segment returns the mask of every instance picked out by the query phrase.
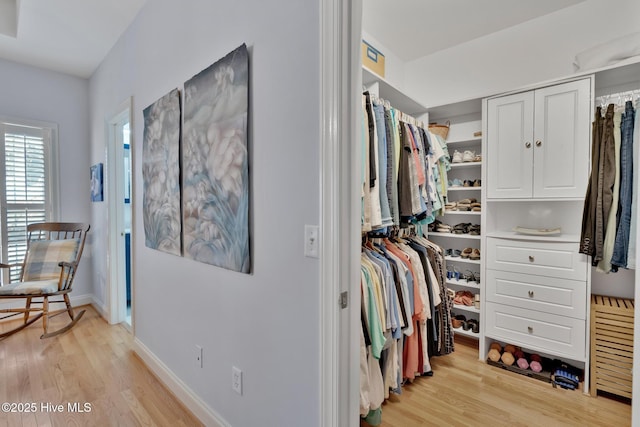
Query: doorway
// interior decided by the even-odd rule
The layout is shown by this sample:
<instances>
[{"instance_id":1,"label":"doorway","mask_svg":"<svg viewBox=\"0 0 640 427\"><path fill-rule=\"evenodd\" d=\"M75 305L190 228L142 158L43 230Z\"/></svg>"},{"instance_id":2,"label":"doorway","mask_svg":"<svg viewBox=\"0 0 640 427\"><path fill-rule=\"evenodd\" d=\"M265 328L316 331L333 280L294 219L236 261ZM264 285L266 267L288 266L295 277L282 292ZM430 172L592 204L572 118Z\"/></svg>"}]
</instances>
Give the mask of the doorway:
<instances>
[{"instance_id":1,"label":"doorway","mask_svg":"<svg viewBox=\"0 0 640 427\"><path fill-rule=\"evenodd\" d=\"M108 131L108 176L109 212L109 258L108 265L110 281L109 302L110 313L109 320L111 324L122 323L130 329L133 323L132 309L133 305L132 266L132 175L131 137L132 133L131 106L131 99L121 105L116 114L112 116L107 125Z\"/></svg>"}]
</instances>

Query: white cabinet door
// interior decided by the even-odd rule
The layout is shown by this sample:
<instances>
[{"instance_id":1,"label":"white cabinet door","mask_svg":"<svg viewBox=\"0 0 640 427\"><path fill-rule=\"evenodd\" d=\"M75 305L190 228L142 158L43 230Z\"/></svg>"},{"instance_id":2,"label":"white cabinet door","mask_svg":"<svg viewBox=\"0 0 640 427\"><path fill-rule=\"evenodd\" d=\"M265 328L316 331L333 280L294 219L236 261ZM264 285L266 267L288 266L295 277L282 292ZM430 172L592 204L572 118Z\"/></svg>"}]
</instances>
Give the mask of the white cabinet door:
<instances>
[{"instance_id":1,"label":"white cabinet door","mask_svg":"<svg viewBox=\"0 0 640 427\"><path fill-rule=\"evenodd\" d=\"M586 79L535 90L535 108L533 160L533 198L561 198L584 197L589 174L590 126L590 81Z\"/></svg>"},{"instance_id":2,"label":"white cabinet door","mask_svg":"<svg viewBox=\"0 0 640 427\"><path fill-rule=\"evenodd\" d=\"M487 116L488 150L485 160L487 164L488 198L530 198L532 194L533 160L533 128L534 96L533 92L526 92L488 100Z\"/></svg>"}]
</instances>

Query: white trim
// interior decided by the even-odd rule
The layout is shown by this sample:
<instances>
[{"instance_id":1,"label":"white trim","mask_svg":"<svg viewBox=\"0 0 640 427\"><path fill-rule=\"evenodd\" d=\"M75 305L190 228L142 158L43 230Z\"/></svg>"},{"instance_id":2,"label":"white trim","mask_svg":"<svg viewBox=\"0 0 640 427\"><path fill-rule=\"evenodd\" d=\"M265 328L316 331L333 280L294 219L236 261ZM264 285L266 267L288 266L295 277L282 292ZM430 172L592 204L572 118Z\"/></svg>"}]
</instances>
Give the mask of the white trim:
<instances>
[{"instance_id":1,"label":"white trim","mask_svg":"<svg viewBox=\"0 0 640 427\"><path fill-rule=\"evenodd\" d=\"M321 151L320 155L321 233L320 280L321 287L320 334L321 355L320 426L342 426L358 424L359 402L359 348L358 331L360 315L359 290L359 250L360 211L358 182L360 174L359 155L359 144L352 143L359 140L359 99L361 83L360 45L361 33L361 0L346 2L338 0L323 0L321 4L321 47L320 51L321 75L320 95L321 101ZM345 311L338 308L339 295L343 291L349 291L349 307Z\"/></svg>"},{"instance_id":2,"label":"white trim","mask_svg":"<svg viewBox=\"0 0 640 427\"><path fill-rule=\"evenodd\" d=\"M178 377L138 339L135 338L133 344L133 350L145 364L156 376L175 396L180 402L184 405L206 426L223 427L230 427L230 424L223 419L220 415L213 410L203 401Z\"/></svg>"},{"instance_id":3,"label":"white trim","mask_svg":"<svg viewBox=\"0 0 640 427\"><path fill-rule=\"evenodd\" d=\"M124 230L118 219L124 217L123 207L119 200L123 200L124 191L122 185L122 169L123 147L118 144L120 140L115 133L116 128L125 120L129 120L131 133L133 134L132 112L133 104L131 96L118 106L116 110L105 123L105 128L107 145L106 149L107 153L104 180L107 185L105 199L108 205L108 249L107 270L109 287L108 294L108 314L107 318L110 324L117 324L126 320L126 292L119 288L125 275L125 267L122 261L125 255L124 240L121 235ZM133 237L133 228L130 233Z\"/></svg>"}]
</instances>

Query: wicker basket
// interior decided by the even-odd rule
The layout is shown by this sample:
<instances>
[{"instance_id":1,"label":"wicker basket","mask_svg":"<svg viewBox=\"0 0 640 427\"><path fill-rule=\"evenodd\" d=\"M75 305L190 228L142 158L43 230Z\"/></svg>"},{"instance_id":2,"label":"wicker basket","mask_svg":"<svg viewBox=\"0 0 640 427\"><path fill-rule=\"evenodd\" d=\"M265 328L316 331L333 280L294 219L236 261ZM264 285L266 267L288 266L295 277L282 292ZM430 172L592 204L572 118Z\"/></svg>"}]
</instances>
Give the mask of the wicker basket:
<instances>
[{"instance_id":1,"label":"wicker basket","mask_svg":"<svg viewBox=\"0 0 640 427\"><path fill-rule=\"evenodd\" d=\"M444 124L430 123L428 127L430 132L437 135L441 136L442 138L446 140L448 135L450 125L450 121L448 121Z\"/></svg>"}]
</instances>

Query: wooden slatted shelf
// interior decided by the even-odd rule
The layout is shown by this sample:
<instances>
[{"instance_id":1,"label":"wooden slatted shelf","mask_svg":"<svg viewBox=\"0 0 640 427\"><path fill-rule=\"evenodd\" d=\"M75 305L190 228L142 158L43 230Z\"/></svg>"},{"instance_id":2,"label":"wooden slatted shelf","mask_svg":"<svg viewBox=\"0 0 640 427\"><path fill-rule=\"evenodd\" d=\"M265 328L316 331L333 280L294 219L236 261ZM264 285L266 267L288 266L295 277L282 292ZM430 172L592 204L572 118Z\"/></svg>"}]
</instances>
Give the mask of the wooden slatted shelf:
<instances>
[{"instance_id":1,"label":"wooden slatted shelf","mask_svg":"<svg viewBox=\"0 0 640 427\"><path fill-rule=\"evenodd\" d=\"M591 378L590 393L596 397L599 390L628 398L632 397L633 340L634 316L634 300L596 295L592 295L591 302Z\"/></svg>"}]
</instances>

